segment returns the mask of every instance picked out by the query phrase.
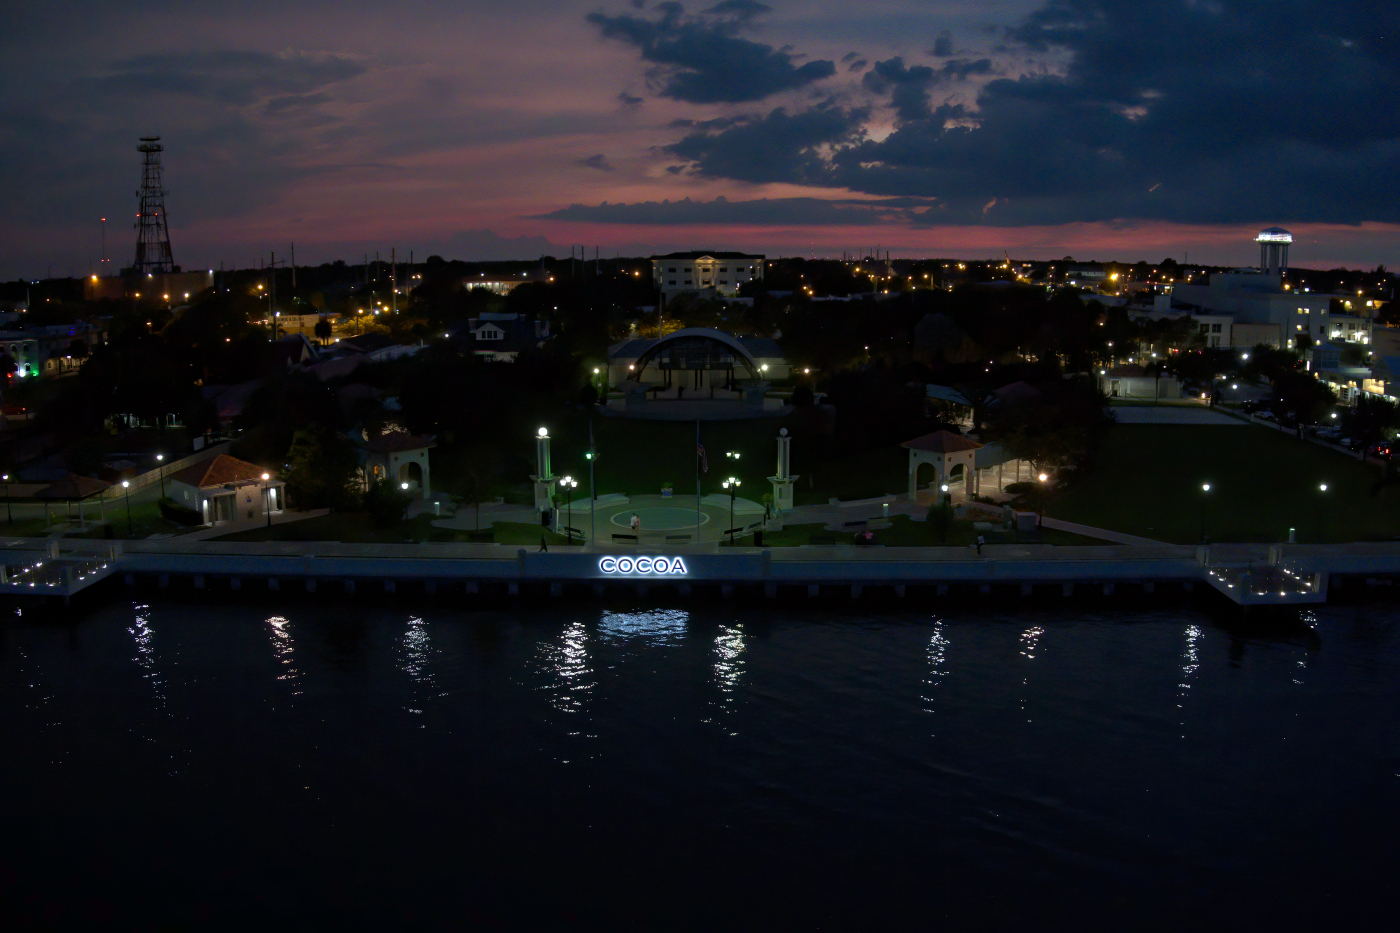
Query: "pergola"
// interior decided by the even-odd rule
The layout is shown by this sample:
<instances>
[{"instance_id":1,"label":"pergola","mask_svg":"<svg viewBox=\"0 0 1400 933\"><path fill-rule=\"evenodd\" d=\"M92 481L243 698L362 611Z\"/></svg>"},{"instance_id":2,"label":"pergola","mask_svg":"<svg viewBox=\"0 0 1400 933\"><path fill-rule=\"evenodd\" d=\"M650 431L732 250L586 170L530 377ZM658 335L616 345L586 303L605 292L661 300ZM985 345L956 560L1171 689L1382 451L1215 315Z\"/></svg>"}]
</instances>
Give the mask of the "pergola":
<instances>
[{"instance_id":1,"label":"pergola","mask_svg":"<svg viewBox=\"0 0 1400 933\"><path fill-rule=\"evenodd\" d=\"M103 481L71 473L68 477L35 493L36 497L45 503L46 524L51 524L50 503L63 500L68 506L68 517L71 521L73 503L77 501L80 528L86 530L86 521L82 505L87 499L104 494L112 485Z\"/></svg>"}]
</instances>

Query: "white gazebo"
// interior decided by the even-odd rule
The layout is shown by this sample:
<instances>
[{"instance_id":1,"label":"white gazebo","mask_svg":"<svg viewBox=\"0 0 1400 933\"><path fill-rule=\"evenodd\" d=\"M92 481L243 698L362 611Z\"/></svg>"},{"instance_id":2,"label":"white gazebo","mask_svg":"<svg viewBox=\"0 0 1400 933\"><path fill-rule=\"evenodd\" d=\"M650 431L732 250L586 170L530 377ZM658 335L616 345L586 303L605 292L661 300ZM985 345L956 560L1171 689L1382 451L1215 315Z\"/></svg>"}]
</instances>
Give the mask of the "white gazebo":
<instances>
[{"instance_id":1,"label":"white gazebo","mask_svg":"<svg viewBox=\"0 0 1400 933\"><path fill-rule=\"evenodd\" d=\"M931 487L937 488L947 484L950 488L961 485L968 496L977 492L976 452L982 445L952 432L941 430L900 444L909 451L908 494L909 500L918 500L918 468L925 463L932 467L935 475Z\"/></svg>"}]
</instances>

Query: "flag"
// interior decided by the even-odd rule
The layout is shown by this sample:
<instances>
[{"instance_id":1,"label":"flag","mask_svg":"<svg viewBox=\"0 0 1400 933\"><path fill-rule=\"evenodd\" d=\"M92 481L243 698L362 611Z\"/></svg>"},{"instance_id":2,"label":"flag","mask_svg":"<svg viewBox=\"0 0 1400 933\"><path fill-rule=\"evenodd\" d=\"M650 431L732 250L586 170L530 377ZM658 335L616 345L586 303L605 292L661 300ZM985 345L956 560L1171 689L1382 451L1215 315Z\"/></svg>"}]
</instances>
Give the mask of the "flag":
<instances>
[{"instance_id":1,"label":"flag","mask_svg":"<svg viewBox=\"0 0 1400 933\"><path fill-rule=\"evenodd\" d=\"M703 444L697 444L697 456L698 456L702 472L708 473L708 465L706 452Z\"/></svg>"}]
</instances>

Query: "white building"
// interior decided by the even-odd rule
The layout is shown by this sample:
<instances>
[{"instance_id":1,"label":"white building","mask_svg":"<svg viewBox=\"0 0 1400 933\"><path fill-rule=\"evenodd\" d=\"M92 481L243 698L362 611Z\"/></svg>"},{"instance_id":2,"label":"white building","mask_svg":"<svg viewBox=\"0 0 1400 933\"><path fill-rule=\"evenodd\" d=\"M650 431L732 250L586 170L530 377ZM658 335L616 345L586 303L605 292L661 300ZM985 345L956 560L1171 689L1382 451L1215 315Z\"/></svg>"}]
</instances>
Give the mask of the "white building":
<instances>
[{"instance_id":1,"label":"white building","mask_svg":"<svg viewBox=\"0 0 1400 933\"><path fill-rule=\"evenodd\" d=\"M712 294L730 297L737 296L740 285L763 278L765 256L733 252L716 252L695 251L673 253L652 257L654 283L666 301L677 295L688 293Z\"/></svg>"}]
</instances>

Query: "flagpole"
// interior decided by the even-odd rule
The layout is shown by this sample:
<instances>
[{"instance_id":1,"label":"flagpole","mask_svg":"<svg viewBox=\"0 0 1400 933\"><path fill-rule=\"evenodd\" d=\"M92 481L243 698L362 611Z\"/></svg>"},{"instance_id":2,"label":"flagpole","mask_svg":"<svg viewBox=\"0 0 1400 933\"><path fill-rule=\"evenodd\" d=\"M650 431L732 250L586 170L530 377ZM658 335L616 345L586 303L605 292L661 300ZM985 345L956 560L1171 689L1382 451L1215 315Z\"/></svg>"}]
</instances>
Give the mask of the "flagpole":
<instances>
[{"instance_id":1,"label":"flagpole","mask_svg":"<svg viewBox=\"0 0 1400 933\"><path fill-rule=\"evenodd\" d=\"M698 545L700 541L701 516L700 501L701 488L700 481L700 422L697 418L696 424L697 438L697 445L695 454L696 486L697 491L696 506L696 534L695 541Z\"/></svg>"},{"instance_id":2,"label":"flagpole","mask_svg":"<svg viewBox=\"0 0 1400 933\"><path fill-rule=\"evenodd\" d=\"M589 462L590 470L589 483L590 505L590 532L589 541L590 545L596 545L596 503L597 499L594 478L594 473L596 457L596 449L593 434L593 414L590 410L589 417Z\"/></svg>"}]
</instances>

